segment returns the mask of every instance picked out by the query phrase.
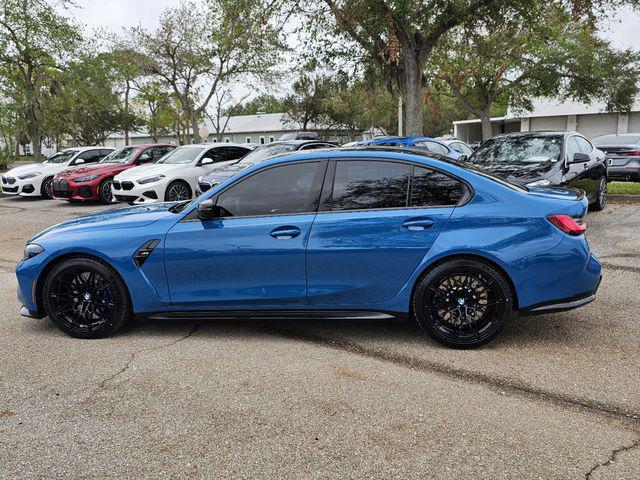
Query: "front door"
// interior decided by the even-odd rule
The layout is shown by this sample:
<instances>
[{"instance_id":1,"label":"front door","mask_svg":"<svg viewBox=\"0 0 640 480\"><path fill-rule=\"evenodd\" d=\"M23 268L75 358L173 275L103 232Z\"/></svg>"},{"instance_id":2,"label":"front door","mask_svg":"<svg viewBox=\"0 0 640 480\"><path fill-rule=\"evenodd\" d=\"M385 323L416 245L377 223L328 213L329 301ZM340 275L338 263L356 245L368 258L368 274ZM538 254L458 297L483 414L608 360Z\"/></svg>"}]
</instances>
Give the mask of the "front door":
<instances>
[{"instance_id":1,"label":"front door","mask_svg":"<svg viewBox=\"0 0 640 480\"><path fill-rule=\"evenodd\" d=\"M454 178L437 171L401 162L375 160L337 160L329 170L328 179L333 176L333 188L329 198L323 197L321 209L313 225L307 251L307 294L312 305L339 305L343 306L381 303L396 296L436 240L457 205L467 193L466 187Z\"/></svg>"},{"instance_id":2,"label":"front door","mask_svg":"<svg viewBox=\"0 0 640 480\"><path fill-rule=\"evenodd\" d=\"M306 291L305 250L317 208L326 162L315 160L268 167L240 179L216 196L216 203L225 210L224 218L204 222L191 216L175 225L167 234L165 250L165 262L172 304L203 309L213 309L223 307L245 309L254 306L287 306L307 304Z\"/></svg>"}]
</instances>

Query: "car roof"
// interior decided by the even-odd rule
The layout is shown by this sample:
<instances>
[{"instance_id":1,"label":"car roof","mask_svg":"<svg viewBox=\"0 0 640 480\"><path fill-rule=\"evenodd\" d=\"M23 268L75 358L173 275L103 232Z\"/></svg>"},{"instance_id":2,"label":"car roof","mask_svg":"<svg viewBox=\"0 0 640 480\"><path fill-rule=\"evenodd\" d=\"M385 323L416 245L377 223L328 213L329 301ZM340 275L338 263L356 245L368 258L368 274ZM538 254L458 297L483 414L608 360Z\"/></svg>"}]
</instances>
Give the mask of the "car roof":
<instances>
[{"instance_id":1,"label":"car roof","mask_svg":"<svg viewBox=\"0 0 640 480\"><path fill-rule=\"evenodd\" d=\"M73 150L81 152L84 151L96 149L107 149L114 150L116 149L112 147L96 146L84 146L82 147L73 147L65 148L63 151Z\"/></svg>"},{"instance_id":2,"label":"car roof","mask_svg":"<svg viewBox=\"0 0 640 480\"><path fill-rule=\"evenodd\" d=\"M582 135L578 132L572 131L573 132L563 131L532 131L528 132L518 132L506 133L498 135L492 138L527 137L539 137L566 136L575 134Z\"/></svg>"},{"instance_id":3,"label":"car roof","mask_svg":"<svg viewBox=\"0 0 640 480\"><path fill-rule=\"evenodd\" d=\"M307 139L298 139L294 140L278 140L259 146L282 145L291 145L300 146L308 144L333 144L333 142L328 141L324 140L314 139L313 140Z\"/></svg>"}]
</instances>

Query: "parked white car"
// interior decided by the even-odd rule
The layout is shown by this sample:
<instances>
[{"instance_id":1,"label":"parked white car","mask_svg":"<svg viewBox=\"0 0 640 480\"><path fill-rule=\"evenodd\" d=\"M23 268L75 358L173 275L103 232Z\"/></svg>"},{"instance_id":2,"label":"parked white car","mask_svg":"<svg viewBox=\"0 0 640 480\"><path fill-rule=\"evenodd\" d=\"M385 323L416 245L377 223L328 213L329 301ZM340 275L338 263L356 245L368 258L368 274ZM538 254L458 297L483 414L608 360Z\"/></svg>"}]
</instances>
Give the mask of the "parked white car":
<instances>
[{"instance_id":1,"label":"parked white car","mask_svg":"<svg viewBox=\"0 0 640 480\"><path fill-rule=\"evenodd\" d=\"M198 178L211 171L234 162L246 155L251 150L244 145L226 143L222 144L210 144L188 145L177 148L161 158L155 163L143 165L129 169L115 176L111 187L114 198L118 201L134 204L144 204L162 201L178 201L191 199L196 189Z\"/></svg>"},{"instance_id":2,"label":"parked white car","mask_svg":"<svg viewBox=\"0 0 640 480\"><path fill-rule=\"evenodd\" d=\"M4 174L1 179L2 193L10 195L33 196L41 196L47 198L52 198L52 181L55 175L67 169L91 163L95 163L113 151L113 148L91 146L93 147L83 147L69 148L55 154L41 163L34 163L13 168Z\"/></svg>"}]
</instances>

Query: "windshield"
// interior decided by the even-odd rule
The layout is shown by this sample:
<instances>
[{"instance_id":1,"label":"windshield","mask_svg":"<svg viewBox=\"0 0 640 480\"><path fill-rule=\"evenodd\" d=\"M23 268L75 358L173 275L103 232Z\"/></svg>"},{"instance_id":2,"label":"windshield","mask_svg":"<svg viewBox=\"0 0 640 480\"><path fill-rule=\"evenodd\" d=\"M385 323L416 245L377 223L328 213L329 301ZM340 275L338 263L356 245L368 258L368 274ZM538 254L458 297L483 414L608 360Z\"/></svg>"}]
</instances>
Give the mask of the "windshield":
<instances>
[{"instance_id":1,"label":"windshield","mask_svg":"<svg viewBox=\"0 0 640 480\"><path fill-rule=\"evenodd\" d=\"M98 163L121 164L125 164L129 162L136 154L140 149L137 147L126 147L113 151Z\"/></svg>"},{"instance_id":2,"label":"windshield","mask_svg":"<svg viewBox=\"0 0 640 480\"><path fill-rule=\"evenodd\" d=\"M72 158L79 150L65 150L55 154L42 163L64 163Z\"/></svg>"},{"instance_id":3,"label":"windshield","mask_svg":"<svg viewBox=\"0 0 640 480\"><path fill-rule=\"evenodd\" d=\"M555 162L561 160L562 146L562 136L542 136L538 137L526 136L516 136L514 137L499 137L491 139L482 144L470 158L468 162L478 165L487 165L503 163L508 164L525 164Z\"/></svg>"},{"instance_id":4,"label":"windshield","mask_svg":"<svg viewBox=\"0 0 640 480\"><path fill-rule=\"evenodd\" d=\"M257 148L242 158L237 164L245 167L253 165L270 157L280 154L290 152L296 150L296 145L286 144L270 144L272 145L262 146Z\"/></svg>"},{"instance_id":5,"label":"windshield","mask_svg":"<svg viewBox=\"0 0 640 480\"><path fill-rule=\"evenodd\" d=\"M202 152L204 148L200 148L194 147L186 146L177 148L171 152L166 155L156 162L158 164L186 164L191 162L197 158Z\"/></svg>"}]
</instances>

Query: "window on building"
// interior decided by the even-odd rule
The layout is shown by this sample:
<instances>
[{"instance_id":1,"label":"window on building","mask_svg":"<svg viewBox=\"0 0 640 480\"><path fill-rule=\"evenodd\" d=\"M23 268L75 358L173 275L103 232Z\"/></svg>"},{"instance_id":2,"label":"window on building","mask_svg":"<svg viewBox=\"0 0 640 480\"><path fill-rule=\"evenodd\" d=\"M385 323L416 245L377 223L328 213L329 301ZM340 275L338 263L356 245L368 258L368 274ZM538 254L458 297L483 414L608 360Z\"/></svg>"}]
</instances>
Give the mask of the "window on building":
<instances>
[{"instance_id":1,"label":"window on building","mask_svg":"<svg viewBox=\"0 0 640 480\"><path fill-rule=\"evenodd\" d=\"M230 143L230 139L229 137L225 137L225 143Z\"/></svg>"},{"instance_id":2,"label":"window on building","mask_svg":"<svg viewBox=\"0 0 640 480\"><path fill-rule=\"evenodd\" d=\"M273 136L269 136L269 141L270 143L275 141L275 137Z\"/></svg>"},{"instance_id":3,"label":"window on building","mask_svg":"<svg viewBox=\"0 0 640 480\"><path fill-rule=\"evenodd\" d=\"M265 143L265 137L263 136L260 137L260 142L258 142L262 145L266 144Z\"/></svg>"},{"instance_id":4,"label":"window on building","mask_svg":"<svg viewBox=\"0 0 640 480\"><path fill-rule=\"evenodd\" d=\"M246 137L246 143L251 143L251 137Z\"/></svg>"}]
</instances>

